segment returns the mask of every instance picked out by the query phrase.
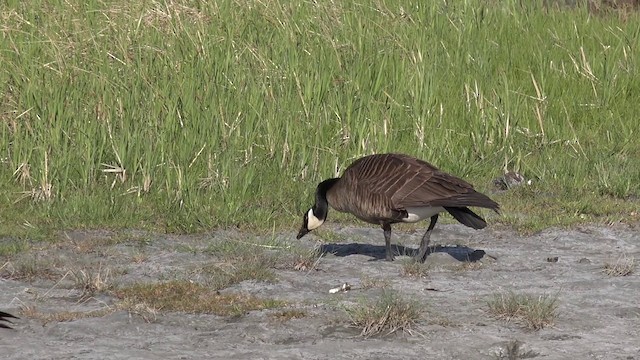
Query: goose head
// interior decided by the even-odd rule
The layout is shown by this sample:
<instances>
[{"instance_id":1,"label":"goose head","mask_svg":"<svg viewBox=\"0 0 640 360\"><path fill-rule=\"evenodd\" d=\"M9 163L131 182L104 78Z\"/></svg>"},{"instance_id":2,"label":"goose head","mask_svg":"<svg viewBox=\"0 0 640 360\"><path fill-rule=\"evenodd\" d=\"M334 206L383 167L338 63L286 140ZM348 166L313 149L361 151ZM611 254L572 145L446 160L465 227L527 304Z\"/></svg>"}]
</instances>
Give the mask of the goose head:
<instances>
[{"instance_id":1,"label":"goose head","mask_svg":"<svg viewBox=\"0 0 640 360\"><path fill-rule=\"evenodd\" d=\"M324 216L314 213L314 208L310 208L309 211L304 214L303 219L303 223L296 237L297 239L301 239L305 235L311 231L319 227L323 224L326 219L326 213L325 211Z\"/></svg>"},{"instance_id":2,"label":"goose head","mask_svg":"<svg viewBox=\"0 0 640 360\"><path fill-rule=\"evenodd\" d=\"M321 226L325 221L327 217L329 206L327 199L327 192L337 184L340 179L338 178L331 178L319 183L316 189L315 196L315 205L305 213L303 217L303 223L296 238L299 239L311 231Z\"/></svg>"}]
</instances>

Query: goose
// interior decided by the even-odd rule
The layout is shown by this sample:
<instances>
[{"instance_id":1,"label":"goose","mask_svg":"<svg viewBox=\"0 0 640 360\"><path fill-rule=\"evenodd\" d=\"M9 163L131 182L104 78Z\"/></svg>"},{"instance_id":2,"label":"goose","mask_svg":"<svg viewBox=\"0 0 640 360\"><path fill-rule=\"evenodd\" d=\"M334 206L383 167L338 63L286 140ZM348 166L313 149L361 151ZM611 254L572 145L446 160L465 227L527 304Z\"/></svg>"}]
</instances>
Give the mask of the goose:
<instances>
[{"instance_id":1,"label":"goose","mask_svg":"<svg viewBox=\"0 0 640 360\"><path fill-rule=\"evenodd\" d=\"M467 207L471 206L491 209L499 214L499 204L480 192L475 191L472 185L461 179L440 170L428 162L403 154L388 153L364 156L354 161L344 172L342 177L326 179L318 184L315 193L315 204L303 215L303 223L296 238L300 239L311 231L321 226L327 219L329 206L338 211L351 214L364 222L380 225L384 233L387 261L393 261L394 257L391 248L391 225L395 223L413 223L429 218L430 223L422 238L415 260L421 262L426 260L431 233L437 222L440 213L447 212L461 223L474 229L486 228L486 221Z\"/></svg>"},{"instance_id":2,"label":"goose","mask_svg":"<svg viewBox=\"0 0 640 360\"><path fill-rule=\"evenodd\" d=\"M13 323L9 320L10 318L17 319L18 319L18 317L2 311L0 311L0 328L12 329L7 323L11 324Z\"/></svg>"}]
</instances>

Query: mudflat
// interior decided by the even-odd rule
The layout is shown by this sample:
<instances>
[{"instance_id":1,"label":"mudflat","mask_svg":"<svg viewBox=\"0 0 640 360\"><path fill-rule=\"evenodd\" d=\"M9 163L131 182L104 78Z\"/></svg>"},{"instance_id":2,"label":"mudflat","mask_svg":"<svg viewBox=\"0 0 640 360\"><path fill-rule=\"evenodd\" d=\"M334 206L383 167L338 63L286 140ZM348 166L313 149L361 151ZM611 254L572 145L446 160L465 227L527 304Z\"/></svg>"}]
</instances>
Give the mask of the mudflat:
<instances>
[{"instance_id":1,"label":"mudflat","mask_svg":"<svg viewBox=\"0 0 640 360\"><path fill-rule=\"evenodd\" d=\"M0 329L0 357L4 359L433 359L640 359L640 277L636 270L622 276L605 272L606 267L640 258L640 236L638 226L618 225L607 227L585 226L568 230L547 230L527 237L505 229L472 230L459 225L440 224L433 233L432 244L438 245L429 256L424 274L406 274L408 257L417 247L422 231L393 231L393 241L399 254L394 262L385 262L383 233L379 228L334 227L332 241L312 236L296 242L293 234L278 234L278 245L268 249L273 252L286 251L286 245L318 248L325 252L311 267L275 266L272 281L245 280L225 288L220 293L239 293L282 301L280 306L230 316L151 309L145 312L118 307L117 290L98 292L88 297L76 286L79 269L91 269L113 283L114 290L126 284L175 280L199 282L199 269L213 261L205 249L230 238L241 240L242 234L219 231L197 236L178 236L133 232L118 235L118 241L107 241L96 247L96 240L117 236L107 231L69 231L64 241L48 245L38 244L28 251L5 260L0 281L0 309L19 315L12 330ZM346 309L380 297L387 290L420 304L422 314L409 331L398 331L390 335L360 336L361 329L352 325ZM515 317L508 321L492 312L487 304L499 294L511 293L552 297L557 300L557 313L551 324L533 331ZM16 276L19 262L50 264L36 276L29 278ZM328 291L347 283L352 287L349 291Z\"/></svg>"}]
</instances>

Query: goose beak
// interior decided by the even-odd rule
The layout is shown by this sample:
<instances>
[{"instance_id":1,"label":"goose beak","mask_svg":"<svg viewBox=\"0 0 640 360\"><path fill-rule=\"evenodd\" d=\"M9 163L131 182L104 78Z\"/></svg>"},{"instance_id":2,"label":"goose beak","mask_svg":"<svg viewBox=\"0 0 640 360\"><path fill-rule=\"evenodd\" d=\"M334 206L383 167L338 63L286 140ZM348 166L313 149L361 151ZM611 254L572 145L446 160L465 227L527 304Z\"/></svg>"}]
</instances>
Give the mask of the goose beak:
<instances>
[{"instance_id":1,"label":"goose beak","mask_svg":"<svg viewBox=\"0 0 640 360\"><path fill-rule=\"evenodd\" d=\"M299 232L296 237L296 239L300 239L305 235L310 232L309 230L304 227L302 227L299 231Z\"/></svg>"}]
</instances>

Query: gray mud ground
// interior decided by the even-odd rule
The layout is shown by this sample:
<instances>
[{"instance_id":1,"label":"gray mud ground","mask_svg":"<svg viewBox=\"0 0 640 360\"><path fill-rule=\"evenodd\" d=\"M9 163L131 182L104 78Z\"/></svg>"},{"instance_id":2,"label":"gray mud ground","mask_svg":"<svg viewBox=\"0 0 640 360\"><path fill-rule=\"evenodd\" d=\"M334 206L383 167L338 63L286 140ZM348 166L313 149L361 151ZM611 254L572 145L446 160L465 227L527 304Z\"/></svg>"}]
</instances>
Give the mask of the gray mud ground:
<instances>
[{"instance_id":1,"label":"gray mud ground","mask_svg":"<svg viewBox=\"0 0 640 360\"><path fill-rule=\"evenodd\" d=\"M70 321L46 323L20 314L21 306L36 306L40 312L87 311L111 306L117 300L105 294L79 302L78 292L57 279L23 282L0 278L0 308L21 315L13 331L0 329L0 359L412 359L507 359L505 349L510 342L519 341L523 357L546 359L640 359L640 276L637 271L627 276L612 277L601 271L606 263L614 263L622 257L639 259L640 255L640 236L637 228L619 225L611 227L587 227L571 230L548 230L526 238L506 230L471 230L459 225L438 225L431 242L441 245L457 244L465 247L446 247L430 255L429 261L433 263L426 277L418 278L403 275L403 256L392 263L376 260L384 255L381 229L372 228L336 228L337 244L325 244L324 248L337 253L322 257L314 271L278 270L276 283L246 281L232 286L228 291L242 291L283 300L307 314L302 318L279 322L270 315L279 310L253 311L239 318L228 318L211 315L160 312L152 319L122 311ZM56 264L98 264L121 270L119 281L154 281L172 278L207 260L207 255L196 251L224 238L226 233L216 232L205 236L174 236L149 234L132 244L125 241L78 255L62 245L58 252L47 248L46 256ZM377 286L361 288L363 281L385 283L399 293L424 304L424 319L419 321L413 334L399 333L385 337L361 338L358 330L350 326L344 307L356 304L364 298L376 299L382 291ZM494 295L506 291L558 295L559 313L553 325L538 331L527 330L521 324L493 318L488 312L487 301ZM487 252L475 266L465 267L449 256L466 247ZM422 233L394 231L393 238L414 249ZM105 233L68 233L69 241L79 245ZM330 294L328 290L346 282L353 285L352 291ZM309 236L301 242L310 248L317 245L317 237ZM37 256L37 249L21 256ZM558 257L558 262L547 262L548 257ZM285 242L295 243L292 235Z\"/></svg>"}]
</instances>

